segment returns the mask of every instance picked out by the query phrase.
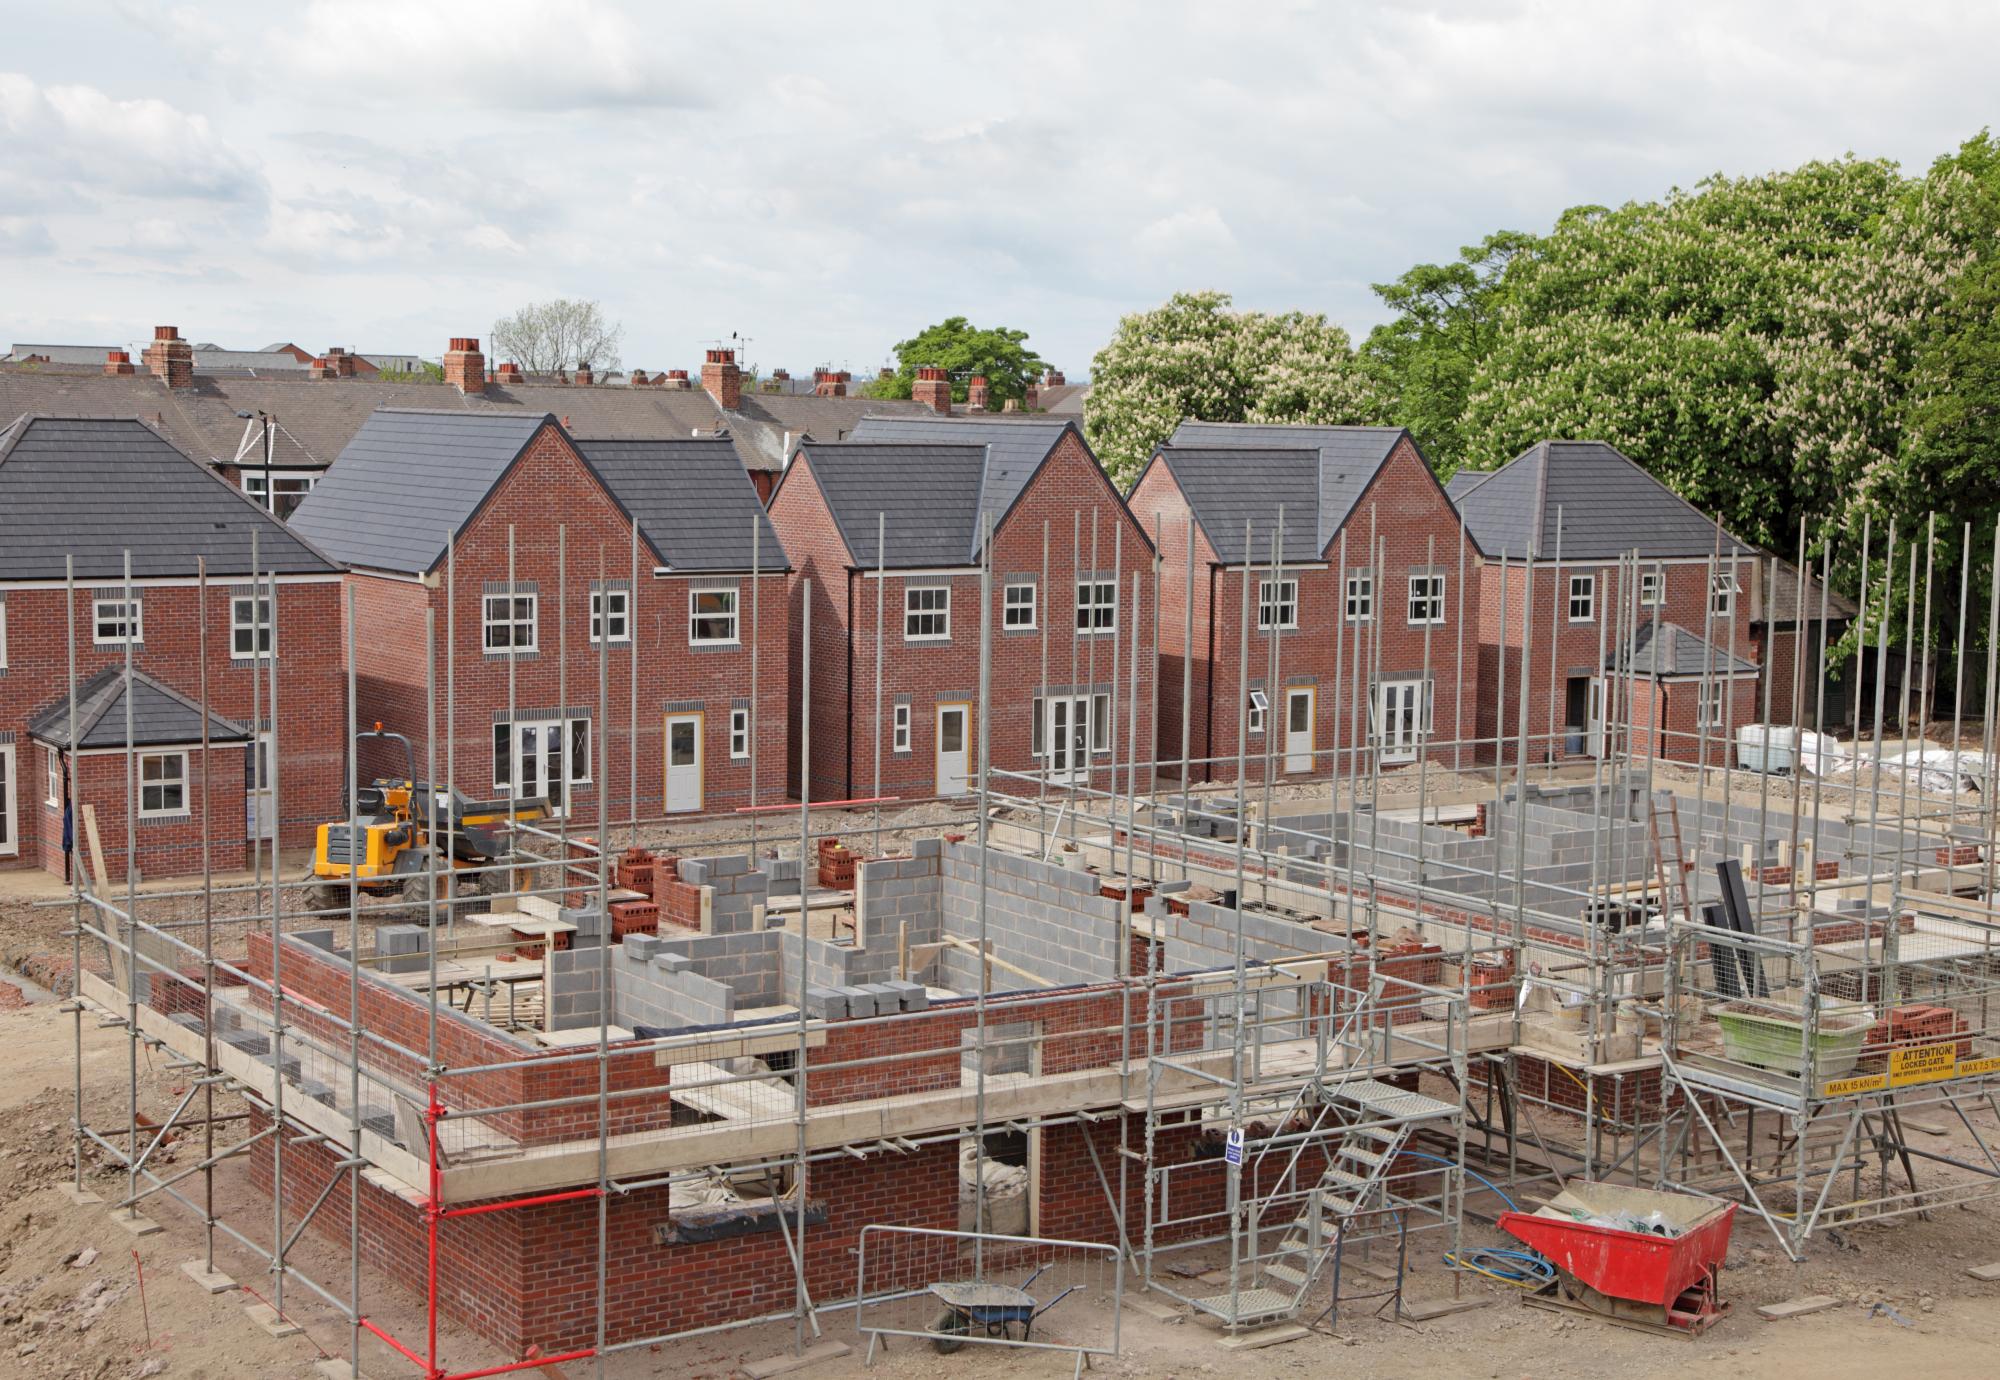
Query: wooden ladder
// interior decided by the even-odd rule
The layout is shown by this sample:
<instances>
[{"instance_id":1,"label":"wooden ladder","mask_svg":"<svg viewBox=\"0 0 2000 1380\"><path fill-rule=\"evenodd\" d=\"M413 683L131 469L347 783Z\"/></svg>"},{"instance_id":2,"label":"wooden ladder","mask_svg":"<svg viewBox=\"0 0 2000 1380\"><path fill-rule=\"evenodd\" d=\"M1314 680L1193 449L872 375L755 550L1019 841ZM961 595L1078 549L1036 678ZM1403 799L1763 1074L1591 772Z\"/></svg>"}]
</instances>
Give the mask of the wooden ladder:
<instances>
[{"instance_id":1,"label":"wooden ladder","mask_svg":"<svg viewBox=\"0 0 2000 1380\"><path fill-rule=\"evenodd\" d=\"M1693 898L1687 881L1693 865L1685 855L1676 795L1667 791L1666 824L1662 826L1660 807L1656 803L1648 812L1649 832L1658 878L1662 918L1670 917L1677 912L1686 923L1694 923Z\"/></svg>"}]
</instances>

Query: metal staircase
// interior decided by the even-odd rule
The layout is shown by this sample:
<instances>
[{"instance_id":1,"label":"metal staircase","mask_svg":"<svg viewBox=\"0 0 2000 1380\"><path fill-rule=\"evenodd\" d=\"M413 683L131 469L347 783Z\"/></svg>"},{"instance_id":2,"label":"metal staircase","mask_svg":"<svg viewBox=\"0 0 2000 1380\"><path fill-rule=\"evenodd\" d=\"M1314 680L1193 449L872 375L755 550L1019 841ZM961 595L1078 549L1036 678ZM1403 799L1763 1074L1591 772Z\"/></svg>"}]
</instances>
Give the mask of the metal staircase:
<instances>
[{"instance_id":1,"label":"metal staircase","mask_svg":"<svg viewBox=\"0 0 2000 1380\"><path fill-rule=\"evenodd\" d=\"M1419 1127L1456 1118L1455 1105L1368 1078L1353 1078L1321 1090L1323 1098L1316 1109L1316 1132L1273 1137L1272 1146L1290 1149L1268 1202L1245 1197L1247 1252L1237 1268L1233 1287L1187 1302L1233 1329L1295 1318L1306 1310L1311 1295L1344 1241L1364 1222L1396 1210L1395 1162ZM1308 1144L1333 1144L1325 1169L1309 1187L1286 1189ZM1282 1206L1291 1212L1273 1228L1263 1228L1258 1220L1269 1208ZM1246 1180L1256 1175L1268 1155L1261 1154L1244 1162ZM1275 1231L1278 1239L1267 1249L1259 1244Z\"/></svg>"}]
</instances>

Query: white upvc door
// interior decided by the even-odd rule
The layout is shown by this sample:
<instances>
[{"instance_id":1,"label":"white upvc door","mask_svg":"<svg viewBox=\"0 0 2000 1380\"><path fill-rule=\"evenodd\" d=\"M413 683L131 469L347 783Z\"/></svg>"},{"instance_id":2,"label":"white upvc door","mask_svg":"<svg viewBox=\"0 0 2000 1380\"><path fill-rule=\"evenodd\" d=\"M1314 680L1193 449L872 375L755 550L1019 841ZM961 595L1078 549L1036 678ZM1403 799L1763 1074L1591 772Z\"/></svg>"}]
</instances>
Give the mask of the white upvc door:
<instances>
[{"instance_id":1,"label":"white upvc door","mask_svg":"<svg viewBox=\"0 0 2000 1380\"><path fill-rule=\"evenodd\" d=\"M1313 770L1315 740L1314 715L1315 693L1311 688L1291 688L1286 691L1285 771L1289 773L1309 773Z\"/></svg>"},{"instance_id":2,"label":"white upvc door","mask_svg":"<svg viewBox=\"0 0 2000 1380\"><path fill-rule=\"evenodd\" d=\"M257 734L246 750L246 837L253 841L269 841L275 837L276 829L275 802L270 788L273 735L268 730Z\"/></svg>"},{"instance_id":3,"label":"white upvc door","mask_svg":"<svg viewBox=\"0 0 2000 1380\"><path fill-rule=\"evenodd\" d=\"M513 779L517 797L527 799L545 799L552 813L559 813L567 809L566 744L564 729L560 721L530 721L516 724L514 732L515 758Z\"/></svg>"},{"instance_id":4,"label":"white upvc door","mask_svg":"<svg viewBox=\"0 0 2000 1380\"><path fill-rule=\"evenodd\" d=\"M936 790L940 797L964 796L969 790L969 771L970 705L962 702L942 702L937 705L936 738Z\"/></svg>"},{"instance_id":5,"label":"white upvc door","mask_svg":"<svg viewBox=\"0 0 2000 1380\"><path fill-rule=\"evenodd\" d=\"M1591 757L1604 757L1604 721L1606 690L1605 680L1601 676L1592 678L1589 685L1586 729L1587 737L1587 752Z\"/></svg>"},{"instance_id":6,"label":"white upvc door","mask_svg":"<svg viewBox=\"0 0 2000 1380\"><path fill-rule=\"evenodd\" d=\"M1086 784L1089 776L1091 748L1090 701L1088 696L1054 696L1047 700L1045 706L1045 739L1048 751L1047 771L1051 784L1065 786Z\"/></svg>"},{"instance_id":7,"label":"white upvc door","mask_svg":"<svg viewBox=\"0 0 2000 1380\"><path fill-rule=\"evenodd\" d=\"M703 714L691 712L670 714L665 719L665 781L666 811L670 813L692 813L702 811L704 801L703 764Z\"/></svg>"},{"instance_id":8,"label":"white upvc door","mask_svg":"<svg viewBox=\"0 0 2000 1380\"><path fill-rule=\"evenodd\" d=\"M1420 728L1424 685L1422 681L1388 681L1378 687L1376 711L1380 760L1385 764L1415 761Z\"/></svg>"},{"instance_id":9,"label":"white upvc door","mask_svg":"<svg viewBox=\"0 0 2000 1380\"><path fill-rule=\"evenodd\" d=\"M0 744L0 855L9 856L18 855L19 849L18 810L19 782L17 748L15 744Z\"/></svg>"}]
</instances>

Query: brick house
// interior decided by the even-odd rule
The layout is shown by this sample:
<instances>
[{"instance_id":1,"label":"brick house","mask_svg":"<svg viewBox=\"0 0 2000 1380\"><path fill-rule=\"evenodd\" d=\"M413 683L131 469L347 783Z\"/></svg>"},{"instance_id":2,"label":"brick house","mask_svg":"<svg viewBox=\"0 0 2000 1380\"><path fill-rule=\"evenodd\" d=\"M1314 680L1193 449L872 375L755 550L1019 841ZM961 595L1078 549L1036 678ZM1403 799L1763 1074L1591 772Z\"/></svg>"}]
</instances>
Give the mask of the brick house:
<instances>
[{"instance_id":1,"label":"brick house","mask_svg":"<svg viewBox=\"0 0 2000 1380\"><path fill-rule=\"evenodd\" d=\"M204 816L212 829L211 864L220 871L244 867L251 837L299 847L338 802L345 703L337 564L148 426L134 419L25 416L0 433L0 513L7 515L0 547L0 867L29 866L65 873L66 837L87 856L83 805L95 814L109 882L123 881L129 861L143 876L185 875L201 869ZM276 800L272 796L272 652L278 681ZM202 744L203 638L206 642L207 748ZM70 707L71 640L77 685L73 735ZM133 849L127 857L128 743ZM276 604L253 575L277 579ZM64 577L74 557L74 615ZM130 596L125 585L126 552L131 556Z\"/></svg>"},{"instance_id":2,"label":"brick house","mask_svg":"<svg viewBox=\"0 0 2000 1380\"><path fill-rule=\"evenodd\" d=\"M1480 594L1480 678L1498 692L1484 697L1478 731L1489 761L1497 739L1507 761L1516 757L1523 684L1526 688L1529 761L1590 757L1599 751L1606 723L1633 725L1632 751L1694 761L1706 740L1711 761L1720 762L1738 727L1761 719L1761 682L1752 627L1760 621L1767 561L1606 442L1545 440L1494 472L1455 477L1454 493L1467 526L1488 554ZM1533 555L1532 585L1523 568L1523 555ZM1637 553L1637 573L1618 562Z\"/></svg>"},{"instance_id":3,"label":"brick house","mask_svg":"<svg viewBox=\"0 0 2000 1380\"><path fill-rule=\"evenodd\" d=\"M1183 718L1197 780L1234 780L1239 716L1248 724L1245 748L1251 773L1302 778L1351 766L1339 752L1367 741L1378 744L1385 767L1414 762L1428 741L1448 743L1468 732L1480 679L1468 622L1478 607L1466 585L1478 579L1479 552L1413 438L1396 428L1222 424L1184 421L1134 482L1130 506L1157 534L1162 561L1159 758L1181 759ZM1256 610L1243 666L1242 637L1247 580ZM1275 588L1272 565L1282 515L1282 534ZM1451 747L1438 747L1430 755L1450 761Z\"/></svg>"},{"instance_id":4,"label":"brick house","mask_svg":"<svg viewBox=\"0 0 2000 1380\"><path fill-rule=\"evenodd\" d=\"M977 779L981 527L992 518L990 759L996 770L1047 774L1050 783L1108 785L1108 769L1132 761L1133 630L1138 632L1137 757L1146 760L1152 740L1152 546L1072 421L932 418L868 418L847 442L805 442L771 498L770 513L795 570L794 600L811 581L812 689L811 789L815 800L856 799L874 795L878 752L882 794L911 798L963 794ZM1032 789L1029 783L1001 778L998 789ZM880 715L875 659L881 630ZM798 780L796 725L791 776ZM795 689L794 719L805 712Z\"/></svg>"},{"instance_id":5,"label":"brick house","mask_svg":"<svg viewBox=\"0 0 2000 1380\"><path fill-rule=\"evenodd\" d=\"M356 594L362 631L357 670L360 718L408 734L427 768L425 614L435 614L439 714L438 773L466 794L544 798L578 818L638 816L730 809L757 799L782 799L787 641L786 560L727 438L578 441L553 416L383 410L369 419L293 517L292 527L341 554ZM603 652L610 722L599 726L599 651ZM596 737L607 731L609 782Z\"/></svg>"}]
</instances>

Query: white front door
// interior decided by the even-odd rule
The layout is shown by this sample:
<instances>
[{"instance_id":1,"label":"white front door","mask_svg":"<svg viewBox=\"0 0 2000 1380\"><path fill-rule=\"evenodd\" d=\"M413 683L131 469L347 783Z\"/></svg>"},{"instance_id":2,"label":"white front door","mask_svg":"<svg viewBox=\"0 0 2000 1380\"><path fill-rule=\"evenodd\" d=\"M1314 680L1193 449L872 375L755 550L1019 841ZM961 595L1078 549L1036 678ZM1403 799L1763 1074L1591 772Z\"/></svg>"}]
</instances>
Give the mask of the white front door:
<instances>
[{"instance_id":1,"label":"white front door","mask_svg":"<svg viewBox=\"0 0 2000 1380\"><path fill-rule=\"evenodd\" d=\"M967 793L969 784L969 732L970 706L961 702L945 702L937 706L936 773L936 793L943 797L961 796Z\"/></svg>"},{"instance_id":2,"label":"white front door","mask_svg":"<svg viewBox=\"0 0 2000 1380\"><path fill-rule=\"evenodd\" d=\"M1424 685L1422 681L1391 681L1381 683L1378 689L1376 711L1380 759L1384 764L1415 761L1423 709Z\"/></svg>"},{"instance_id":3,"label":"white front door","mask_svg":"<svg viewBox=\"0 0 2000 1380\"><path fill-rule=\"evenodd\" d=\"M1046 700L1046 740L1048 747L1048 773L1051 784L1066 786L1084 784L1089 777L1091 729L1089 722L1089 698L1084 696L1056 696Z\"/></svg>"},{"instance_id":4,"label":"white front door","mask_svg":"<svg viewBox=\"0 0 2000 1380\"><path fill-rule=\"evenodd\" d=\"M256 735L246 749L246 837L251 840L271 840L276 832L275 803L271 789L271 771L272 733L265 731Z\"/></svg>"},{"instance_id":5,"label":"white front door","mask_svg":"<svg viewBox=\"0 0 2000 1380\"><path fill-rule=\"evenodd\" d=\"M1293 688L1286 691L1285 771L1289 773L1311 772L1314 764L1314 708L1315 692L1309 688Z\"/></svg>"},{"instance_id":6,"label":"white front door","mask_svg":"<svg viewBox=\"0 0 2000 1380\"><path fill-rule=\"evenodd\" d=\"M19 793L16 746L12 744L0 745L0 855L12 856L19 853L18 813L17 806Z\"/></svg>"},{"instance_id":7,"label":"white front door","mask_svg":"<svg viewBox=\"0 0 2000 1380\"><path fill-rule=\"evenodd\" d=\"M665 810L670 813L700 812L703 807L703 715L697 712L667 715L665 722Z\"/></svg>"},{"instance_id":8,"label":"white front door","mask_svg":"<svg viewBox=\"0 0 2000 1380\"><path fill-rule=\"evenodd\" d=\"M1604 757L1604 737L1605 683L1603 677L1592 677L1589 688L1586 729L1588 754L1594 757Z\"/></svg>"}]
</instances>

